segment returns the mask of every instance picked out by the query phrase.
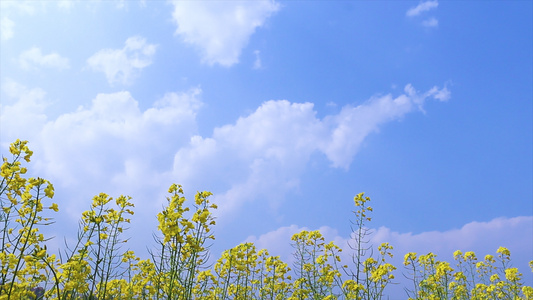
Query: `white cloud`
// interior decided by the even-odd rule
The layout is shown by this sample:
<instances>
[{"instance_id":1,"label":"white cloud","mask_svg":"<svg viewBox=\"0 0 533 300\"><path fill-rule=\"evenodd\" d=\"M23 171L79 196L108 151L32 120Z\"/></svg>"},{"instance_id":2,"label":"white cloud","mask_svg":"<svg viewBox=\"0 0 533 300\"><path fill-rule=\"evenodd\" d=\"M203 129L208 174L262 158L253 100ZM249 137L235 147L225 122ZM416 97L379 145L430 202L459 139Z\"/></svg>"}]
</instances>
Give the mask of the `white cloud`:
<instances>
[{"instance_id":1,"label":"white cloud","mask_svg":"<svg viewBox=\"0 0 533 300\"><path fill-rule=\"evenodd\" d=\"M26 88L14 83L3 84L3 92L15 103L2 105L2 146L16 138L29 139L36 154L35 165L39 175L51 180L61 190L68 194L69 203L63 206L67 216L71 215L77 218L82 209L81 202L102 191L115 195L125 191L135 199L137 210L148 218L157 212L165 196L164 192L171 182L183 184L187 191L209 190L215 193L212 200L222 205L216 213L220 221L228 220L246 204L261 201L275 210L288 193L298 190L300 179L314 153L323 153L333 167L348 168L366 136L375 131L383 124L401 118L406 114L421 108L427 98L433 97L443 101L450 97L447 88L432 88L424 93L417 92L410 84L405 87L405 93L396 97L389 95L373 97L359 106L347 105L337 114L319 119L312 103L294 103L284 100L265 102L250 115L239 118L235 123L215 128L211 136L198 136L196 115L202 104L199 99L200 89L193 89L185 93L169 93L143 112L130 93L125 91L111 94L98 94L89 105L69 113L65 113L54 119L48 119L44 113L47 104L42 90Z\"/></svg>"},{"instance_id":2,"label":"white cloud","mask_svg":"<svg viewBox=\"0 0 533 300\"><path fill-rule=\"evenodd\" d=\"M72 8L74 4L74 0L57 0L57 6L62 9L68 10Z\"/></svg>"},{"instance_id":3,"label":"white cloud","mask_svg":"<svg viewBox=\"0 0 533 300\"><path fill-rule=\"evenodd\" d=\"M77 186L86 177L110 182L116 180L125 184L130 183L129 188L135 189L135 185L131 185L131 180L151 182L146 176L136 177L127 176L138 167L131 164L142 161L146 167L150 166L150 172L162 173L171 168L169 160L181 143L185 143L196 130L195 116L201 104L197 98L201 90L195 89L183 94L171 93L167 94L150 108L143 112L138 108L138 103L128 91L109 94L99 94L92 102L91 107L80 107L77 111L61 115L55 120L47 122L41 133L44 148L45 164L43 168L50 176Z\"/></svg>"},{"instance_id":4,"label":"white cloud","mask_svg":"<svg viewBox=\"0 0 533 300\"><path fill-rule=\"evenodd\" d=\"M374 233L370 238L370 242L375 248L382 243L387 242L394 247L393 251L394 257L391 261L397 268L395 279L400 282L400 286L389 288L389 292L393 295L403 294L402 287L409 283L402 277L404 255L409 252L415 252L419 255L431 252L437 255L437 259L448 261L454 267L453 254L454 250L469 251L474 251L481 260L486 254L496 255L496 251L500 246L507 247L511 252L511 257L514 267L518 267L521 272L527 275L528 265L533 249L533 241L527 237L533 236L533 216L522 216L510 218L497 218L487 222L471 222L458 229L443 231L436 231L422 232L417 234L396 232L384 227L373 229ZM304 230L316 230L294 225L279 228L259 236L250 236L243 242L253 242L258 249L267 249L271 255L278 255L288 263L292 263L293 259L292 254L294 249L290 246L291 236ZM343 249L341 257L346 262L350 262L353 251L348 245L349 237L338 236L337 230L326 226L318 228L325 238L326 242L332 241ZM526 276L526 280L531 281L531 276Z\"/></svg>"},{"instance_id":5,"label":"white cloud","mask_svg":"<svg viewBox=\"0 0 533 300\"><path fill-rule=\"evenodd\" d=\"M268 18L279 9L279 4L272 0L260 0L256 1L172 1L174 6L173 19L177 25L176 34L180 35L186 43L192 44L200 49L203 62L211 65L218 64L228 67L237 63L242 50L247 44L250 37L257 28L261 27Z\"/></svg>"},{"instance_id":6,"label":"white cloud","mask_svg":"<svg viewBox=\"0 0 533 300\"><path fill-rule=\"evenodd\" d=\"M214 199L223 204L217 214L223 215L236 210L249 201L267 200L274 208L286 192L296 190L299 184L299 180L313 152L324 153L334 168L348 168L366 136L375 131L383 124L400 118L412 111L421 109L427 98L431 97L446 100L449 96L449 91L435 87L424 93L417 92L411 85L406 85L404 94L397 97L390 95L374 97L359 106L347 105L337 114L318 119L312 103L292 103L285 100L264 102L256 111L245 117L241 117L233 124L215 128L212 137L192 137L189 145L180 149L176 154L174 160L174 172L178 182L194 186L198 181L216 193ZM210 186L218 186L214 191Z\"/></svg>"},{"instance_id":7,"label":"white cloud","mask_svg":"<svg viewBox=\"0 0 533 300\"><path fill-rule=\"evenodd\" d=\"M2 13L2 17L0 20L0 40L5 41L11 39L14 35L14 31L15 23L13 20L13 15L17 14L34 15L38 6L42 7L44 2L26 1L21 0L19 1L0 1L0 10Z\"/></svg>"},{"instance_id":8,"label":"white cloud","mask_svg":"<svg viewBox=\"0 0 533 300\"><path fill-rule=\"evenodd\" d=\"M419 254L426 254L430 252L437 254L437 259L452 262L454 250L469 251L474 251L481 260L487 254L496 255L496 250L501 246L510 249L513 266L518 268L524 274L528 274L528 263L531 259L531 254L533 250L533 240L525 238L533 235L533 216L520 216L509 218L500 217L486 222L471 222L458 229L443 231L436 231L422 232L417 234L396 232L383 226L377 229L372 241L375 246L387 241L394 246L394 256L393 263L401 266L405 254L409 252L415 252ZM532 284L531 273L524 278ZM397 277L400 281L403 277L399 272Z\"/></svg>"},{"instance_id":9,"label":"white cloud","mask_svg":"<svg viewBox=\"0 0 533 300\"><path fill-rule=\"evenodd\" d=\"M176 153L174 161L174 169L179 182L201 182L208 187L216 183L225 185L227 189L215 196L219 202L225 202L219 212L233 211L247 201L254 200L259 194L268 195L269 200L273 200L296 185L298 178L314 149L323 126L315 116L312 103L291 103L287 101L268 101L247 117L239 118L235 124L215 128L212 137L204 138L197 136L191 139L190 145L181 149ZM276 185L276 189L272 189L272 185Z\"/></svg>"},{"instance_id":10,"label":"white cloud","mask_svg":"<svg viewBox=\"0 0 533 300\"><path fill-rule=\"evenodd\" d=\"M124 0L119 0L116 5L116 6L118 9L122 9L126 8L126 4Z\"/></svg>"},{"instance_id":11,"label":"white cloud","mask_svg":"<svg viewBox=\"0 0 533 300\"><path fill-rule=\"evenodd\" d=\"M405 93L395 98L390 95L370 98L366 103L356 106L350 105L343 107L339 114L325 118L323 122L328 128L329 133L327 137L320 142L319 148L329 159L334 167L348 168L359 148L362 142L367 135L378 130L379 126L387 122L401 118L407 113L413 111L415 107L423 111L422 107L425 101L430 97L443 99L444 95L450 95L446 88L440 89L433 87L430 91L420 94L409 84L404 88Z\"/></svg>"},{"instance_id":12,"label":"white cloud","mask_svg":"<svg viewBox=\"0 0 533 300\"><path fill-rule=\"evenodd\" d=\"M111 85L115 83L130 84L133 79L137 76L142 69L148 66L152 63L152 58L156 51L156 45L151 44L147 44L145 39L138 36L127 38L124 48L120 49L104 49L99 51L88 59L87 62L90 68L96 71L104 72L108 81Z\"/></svg>"},{"instance_id":13,"label":"white cloud","mask_svg":"<svg viewBox=\"0 0 533 300\"><path fill-rule=\"evenodd\" d=\"M254 62L253 69L261 69L262 67L262 62L260 56L260 52L259 50L255 50L254 52L255 56L255 60Z\"/></svg>"},{"instance_id":14,"label":"white cloud","mask_svg":"<svg viewBox=\"0 0 533 300\"><path fill-rule=\"evenodd\" d=\"M280 256L280 258L291 266L294 261L293 253L294 249L292 245L291 237L295 234L305 231L311 231L315 230L307 227L300 227L294 224L289 226L284 226L259 236L252 235L246 238L243 242L253 242L257 249L267 249L270 255L276 256ZM345 244L346 239L338 236L338 231L335 229L327 226L323 226L318 229L324 237L326 241L333 241L340 246L346 246ZM347 246L345 250L348 250Z\"/></svg>"},{"instance_id":15,"label":"white cloud","mask_svg":"<svg viewBox=\"0 0 533 300\"><path fill-rule=\"evenodd\" d=\"M11 12L15 11L19 13L28 14L26 15L31 15L35 14L37 8L40 7L42 8L45 4L45 3L38 2L32 1L26 1L23 0L19 1L1 1L0 4L0 9L5 12Z\"/></svg>"},{"instance_id":16,"label":"white cloud","mask_svg":"<svg viewBox=\"0 0 533 300\"><path fill-rule=\"evenodd\" d=\"M444 102L449 100L451 97L451 92L445 87L439 90L437 87L434 87L428 91L427 95L429 96L433 96L434 98Z\"/></svg>"},{"instance_id":17,"label":"white cloud","mask_svg":"<svg viewBox=\"0 0 533 300\"><path fill-rule=\"evenodd\" d=\"M6 96L0 104L0 134L3 148L17 139L23 139L32 141L36 140L42 127L45 123L47 119L45 112L46 107L50 104L45 101L45 92L38 88L30 89L10 79L5 79L2 84L2 91Z\"/></svg>"},{"instance_id":18,"label":"white cloud","mask_svg":"<svg viewBox=\"0 0 533 300\"><path fill-rule=\"evenodd\" d=\"M77 197L70 197L71 207L78 208L77 201L86 200L95 193L105 191L155 193L152 188L163 192L170 181L160 181L172 167L172 158L177 149L188 143L190 137L197 133L196 114L202 104L199 99L200 89L192 89L185 93L168 93L145 111L140 110L137 102L128 91L109 94L98 94L89 107L80 107L77 111L65 113L53 120L46 117L45 110L48 104L45 100L45 92L39 88L29 89L12 81L7 80L2 83L3 100L0 107L1 117L0 127L2 148L18 138L29 140L36 155L35 168L42 176L69 191L76 190Z\"/></svg>"},{"instance_id":19,"label":"white cloud","mask_svg":"<svg viewBox=\"0 0 533 300\"><path fill-rule=\"evenodd\" d=\"M428 27L437 27L438 25L438 20L436 18L432 17L428 19L423 21L422 24L423 26Z\"/></svg>"},{"instance_id":20,"label":"white cloud","mask_svg":"<svg viewBox=\"0 0 533 300\"><path fill-rule=\"evenodd\" d=\"M407 17L412 17L417 16L424 12L438 7L438 1L436 0L431 0L429 1L421 2L420 4L415 7L409 9L406 13Z\"/></svg>"},{"instance_id":21,"label":"white cloud","mask_svg":"<svg viewBox=\"0 0 533 300\"><path fill-rule=\"evenodd\" d=\"M3 41L10 39L14 36L14 28L16 24L13 20L18 15L27 15L31 16L36 14L38 12L45 12L49 4L56 3L59 8L70 8L73 0L40 1L24 0L18 0L14 1L0 1L0 10L2 13L2 17L0 20L0 39Z\"/></svg>"},{"instance_id":22,"label":"white cloud","mask_svg":"<svg viewBox=\"0 0 533 300\"><path fill-rule=\"evenodd\" d=\"M314 153L323 153L335 168L348 168L366 137L387 122L393 121L421 108L427 98L432 97L442 100L449 98L449 91L435 87L424 93L417 92L411 85L406 85L404 94L395 97L388 95L373 97L359 106L347 105L337 114L319 119L312 103L294 103L284 100L265 102L250 115L239 118L235 123L215 128L211 136L203 137L197 134L196 114L201 104L198 98L200 91L195 89L183 94L169 93L147 110L141 111L136 100L127 92L97 95L90 105L60 116L53 120L46 120L41 103L44 94L38 90L23 90L12 94L34 95L28 101L19 101L1 112L10 112L10 119L22 121L22 128L16 128L16 122L1 127L17 139L25 129L33 133L31 141L39 146L34 149L40 156L37 165L40 172L59 186L74 190L84 199L103 190L117 193L125 191L134 196L139 193L151 198L163 191L173 182L183 184L187 190L209 190L215 193L213 200L221 204L216 216L226 220L240 210L243 205L260 201L275 210L288 193L298 190L300 179ZM159 202L150 203L140 198L139 202L152 208L144 211L154 213ZM80 200L72 199L74 206ZM29 118L39 121L28 122ZM156 197L160 201L165 197Z\"/></svg>"},{"instance_id":23,"label":"white cloud","mask_svg":"<svg viewBox=\"0 0 533 300\"><path fill-rule=\"evenodd\" d=\"M51 53L47 55L43 55L38 47L34 47L20 54L19 59L20 66L24 69L31 69L35 65L43 67L62 69L69 69L69 59L62 57L56 53Z\"/></svg>"},{"instance_id":24,"label":"white cloud","mask_svg":"<svg viewBox=\"0 0 533 300\"><path fill-rule=\"evenodd\" d=\"M177 149L187 144L191 136L197 133L196 115L202 104L199 98L201 91L195 88L183 93L168 93L146 110L141 110L136 100L126 91L108 94L98 94L87 107L79 107L76 111L65 113L54 119L47 118L44 111L46 107L44 90L38 89L29 89L10 81L2 83L2 92L7 96L2 98L0 121L1 143L3 150L17 138L29 140L34 154L30 176L39 176L49 179L56 187L56 200L61 208L63 222L76 222L92 196L104 191L114 197L126 192L134 198L136 216L131 226L139 236L148 237L157 226L154 216L159 211L166 196L165 192L169 185L175 181L172 177L172 158ZM143 250L143 238L139 239L138 249Z\"/></svg>"},{"instance_id":25,"label":"white cloud","mask_svg":"<svg viewBox=\"0 0 533 300\"><path fill-rule=\"evenodd\" d=\"M13 29L15 24L12 20L7 17L2 17L0 20L0 39L3 40L8 40L13 37L14 33Z\"/></svg>"}]
</instances>

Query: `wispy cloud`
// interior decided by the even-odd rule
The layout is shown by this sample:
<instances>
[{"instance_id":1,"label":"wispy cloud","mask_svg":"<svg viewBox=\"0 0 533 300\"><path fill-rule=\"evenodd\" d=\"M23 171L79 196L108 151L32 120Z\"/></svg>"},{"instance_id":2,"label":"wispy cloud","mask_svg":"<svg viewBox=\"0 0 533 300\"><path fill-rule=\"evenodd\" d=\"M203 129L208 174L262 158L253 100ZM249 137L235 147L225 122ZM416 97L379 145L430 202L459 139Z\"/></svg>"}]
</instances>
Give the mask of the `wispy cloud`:
<instances>
[{"instance_id":1,"label":"wispy cloud","mask_svg":"<svg viewBox=\"0 0 533 300\"><path fill-rule=\"evenodd\" d=\"M438 7L438 1L436 0L429 0L431 1L422 2L418 5L415 7L409 9L406 13L407 17L412 17L417 16L424 12Z\"/></svg>"},{"instance_id":2,"label":"wispy cloud","mask_svg":"<svg viewBox=\"0 0 533 300\"><path fill-rule=\"evenodd\" d=\"M255 50L254 52L255 56L255 60L253 65L253 69L261 69L262 67L262 63L260 55L260 51L259 50Z\"/></svg>"},{"instance_id":3,"label":"wispy cloud","mask_svg":"<svg viewBox=\"0 0 533 300\"><path fill-rule=\"evenodd\" d=\"M124 48L120 49L104 49L97 52L87 60L87 64L92 70L97 71L104 72L109 83L112 85L117 82L123 84L130 84L143 68L149 66L152 62L152 58L156 51L157 46L153 44L148 44L145 38L135 36L127 39Z\"/></svg>"},{"instance_id":4,"label":"wispy cloud","mask_svg":"<svg viewBox=\"0 0 533 300\"><path fill-rule=\"evenodd\" d=\"M68 10L72 8L74 5L74 0L57 0L57 6L62 9Z\"/></svg>"},{"instance_id":5,"label":"wispy cloud","mask_svg":"<svg viewBox=\"0 0 533 300\"><path fill-rule=\"evenodd\" d=\"M28 50L27 50L20 54L19 59L20 66L24 69L30 69L37 66L42 67L62 69L69 69L69 59L62 57L56 53L52 53L45 55L43 55L40 49L36 47L34 47Z\"/></svg>"},{"instance_id":6,"label":"wispy cloud","mask_svg":"<svg viewBox=\"0 0 533 300\"><path fill-rule=\"evenodd\" d=\"M272 0L260 0L258 1L215 1L211 2L197 1L172 1L174 8L172 16L177 25L176 34L183 38L186 43L193 45L201 51L202 62L212 65L217 64L228 67L238 63L242 49L246 46L250 37L256 29L262 26L269 17L279 9L280 5Z\"/></svg>"},{"instance_id":7,"label":"wispy cloud","mask_svg":"<svg viewBox=\"0 0 533 300\"><path fill-rule=\"evenodd\" d=\"M62 8L71 8L73 0L40 1L22 0L18 0L16 1L0 1L0 10L2 13L2 17L0 20L0 40L5 41L11 39L15 33L14 29L16 25L15 22L17 15L27 15L31 16L37 13L45 12L47 8L51 4L57 4L57 7Z\"/></svg>"},{"instance_id":8,"label":"wispy cloud","mask_svg":"<svg viewBox=\"0 0 533 300\"><path fill-rule=\"evenodd\" d=\"M31 15L35 14L38 8L42 8L45 4L46 3L42 3L33 1L22 0L20 1L1 1L0 4L0 10L1 8L4 12L6 11L11 13L12 12L16 12L24 14Z\"/></svg>"},{"instance_id":9,"label":"wispy cloud","mask_svg":"<svg viewBox=\"0 0 533 300\"><path fill-rule=\"evenodd\" d=\"M438 25L438 20L436 18L432 17L428 19L423 21L422 24L423 26L428 27L437 27Z\"/></svg>"},{"instance_id":10,"label":"wispy cloud","mask_svg":"<svg viewBox=\"0 0 533 300\"><path fill-rule=\"evenodd\" d=\"M15 25L15 24L12 20L7 17L2 17L0 20L0 39L6 41L4 40L8 40L12 38L14 34L14 30L13 29Z\"/></svg>"},{"instance_id":11,"label":"wispy cloud","mask_svg":"<svg viewBox=\"0 0 533 300\"><path fill-rule=\"evenodd\" d=\"M37 9L38 8L43 5L44 2L26 1L23 0L19 1L0 1L0 11L2 11L2 16L0 20L0 40L6 41L13 38L15 32L14 29L16 25L14 21L13 15L17 14L30 15L34 15Z\"/></svg>"}]
</instances>

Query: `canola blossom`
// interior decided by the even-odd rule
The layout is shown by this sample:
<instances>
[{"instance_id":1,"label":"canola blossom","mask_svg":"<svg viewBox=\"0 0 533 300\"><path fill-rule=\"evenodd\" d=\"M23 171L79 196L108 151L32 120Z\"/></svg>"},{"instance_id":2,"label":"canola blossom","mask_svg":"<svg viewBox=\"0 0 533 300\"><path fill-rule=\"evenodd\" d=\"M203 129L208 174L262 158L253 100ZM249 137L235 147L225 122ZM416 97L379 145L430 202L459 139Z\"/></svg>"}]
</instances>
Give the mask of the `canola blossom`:
<instances>
[{"instance_id":1,"label":"canola blossom","mask_svg":"<svg viewBox=\"0 0 533 300\"><path fill-rule=\"evenodd\" d=\"M473 252L454 251L454 263L439 260L434 253L420 254L411 252L404 255L404 266L400 269L388 262L393 256L394 247L386 242L375 248L369 243L372 233L366 225L371 219L370 198L361 193L354 197L355 206L352 237L348 250L326 241L320 231L303 231L291 237L295 260L291 267L277 256L271 256L266 249L257 249L253 243L243 243L225 251L213 266L207 266L210 242L215 240L214 229L216 222L212 212L218 207L209 200L210 192L198 192L192 202L187 201L180 185L172 184L168 190L167 205L156 217L159 223L155 237L156 248L148 259L141 259L132 251L120 248L127 240L122 237L134 213L131 197L121 196L114 198L104 193L94 196L88 210L82 213L76 242L58 255L49 252L46 246L47 237L40 233L41 227L53 225L52 214L59 211L59 205L53 202L54 186L43 178L26 178L27 168L22 165L22 160L29 164L33 153L27 146L28 142L18 140L10 145L11 160L4 157L0 172L0 219L1 225L0 260L0 300L22 299L240 299L302 300L307 299L386 299L383 290L399 276L409 277L413 285L406 287L405 299L533 299L533 288L524 284L519 269L511 266L511 254L508 248L500 247L495 254L479 257ZM343 261L342 251L351 251L351 260ZM529 264L533 272L533 260Z\"/></svg>"}]
</instances>

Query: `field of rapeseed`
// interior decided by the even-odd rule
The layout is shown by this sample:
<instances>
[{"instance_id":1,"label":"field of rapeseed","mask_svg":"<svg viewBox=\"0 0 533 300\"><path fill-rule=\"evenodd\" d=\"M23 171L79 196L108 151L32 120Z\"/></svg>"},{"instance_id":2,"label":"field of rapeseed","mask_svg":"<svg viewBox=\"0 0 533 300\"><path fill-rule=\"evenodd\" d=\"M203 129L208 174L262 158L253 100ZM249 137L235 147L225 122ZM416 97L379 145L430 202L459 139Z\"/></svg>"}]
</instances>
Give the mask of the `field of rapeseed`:
<instances>
[{"instance_id":1,"label":"field of rapeseed","mask_svg":"<svg viewBox=\"0 0 533 300\"><path fill-rule=\"evenodd\" d=\"M225 251L212 267L206 266L210 241L215 239L212 230L216 222L211 212L218 207L209 201L210 192L198 192L191 204L184 198L181 186L173 184L169 189L168 204L157 216L159 234L157 238L157 251L153 251L150 258L142 260L131 251L121 251L121 245L127 241L121 237L134 212L130 197L122 196L115 199L103 193L93 197L91 208L82 214L76 243L59 255L51 254L45 246L47 239L39 230L52 224L52 219L46 215L58 211L58 205L50 201L54 195L53 185L43 178L26 178L27 168L22 165L23 161L30 162L32 152L25 141L15 141L10 148L12 159L4 158L1 168L0 199L1 206L0 299L286 299L383 299L384 288L394 281L395 271L411 278L412 285L406 288L405 299L533 299L533 287L524 286L518 269L510 267L510 251L500 246L495 255L487 255L482 259L472 252L454 252L455 263L439 261L433 253L422 255L407 253L404 258L403 273L387 261L392 257L392 246L387 243L380 245L376 251L368 243L370 234L366 225L371 219L370 199L362 194L355 196L354 229L350 246L353 258L348 262L341 260L342 249L332 242L326 242L320 231L302 231L292 237L295 263L291 266L264 250L259 250L251 243L245 243Z\"/></svg>"}]
</instances>

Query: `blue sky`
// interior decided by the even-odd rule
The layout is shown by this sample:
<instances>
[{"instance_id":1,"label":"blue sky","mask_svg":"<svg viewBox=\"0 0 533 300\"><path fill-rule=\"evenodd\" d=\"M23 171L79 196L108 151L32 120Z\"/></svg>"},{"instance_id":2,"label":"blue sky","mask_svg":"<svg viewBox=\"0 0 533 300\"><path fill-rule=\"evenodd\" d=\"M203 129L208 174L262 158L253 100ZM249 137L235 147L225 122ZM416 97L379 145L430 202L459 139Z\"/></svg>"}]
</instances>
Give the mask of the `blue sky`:
<instances>
[{"instance_id":1,"label":"blue sky","mask_svg":"<svg viewBox=\"0 0 533 300\"><path fill-rule=\"evenodd\" d=\"M182 1L1 1L1 44L0 61L0 144L3 156L14 139L27 139L35 153L31 173L53 181L60 210L53 232L60 247L63 236L72 237L81 212L89 207L93 194L132 195L136 208L130 247L143 255L156 227L156 218L171 182L182 184L189 198L199 189L214 192L212 199L218 203L215 254L247 240L290 259L290 235L304 229L321 229L326 236L344 246L349 235L353 196L364 191L371 199L375 212L371 227L376 230L375 243L390 241L398 258L410 251L435 253L448 260L455 249L478 251L480 255L494 253L498 246L508 246L518 268L533 282L526 263L533 258L533 5L531 1Z\"/></svg>"}]
</instances>

